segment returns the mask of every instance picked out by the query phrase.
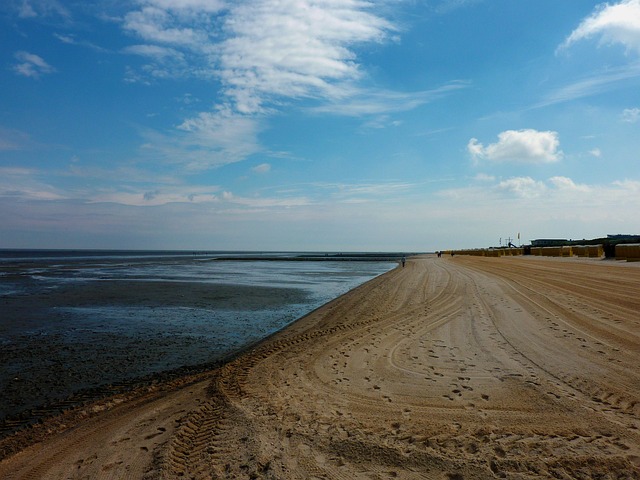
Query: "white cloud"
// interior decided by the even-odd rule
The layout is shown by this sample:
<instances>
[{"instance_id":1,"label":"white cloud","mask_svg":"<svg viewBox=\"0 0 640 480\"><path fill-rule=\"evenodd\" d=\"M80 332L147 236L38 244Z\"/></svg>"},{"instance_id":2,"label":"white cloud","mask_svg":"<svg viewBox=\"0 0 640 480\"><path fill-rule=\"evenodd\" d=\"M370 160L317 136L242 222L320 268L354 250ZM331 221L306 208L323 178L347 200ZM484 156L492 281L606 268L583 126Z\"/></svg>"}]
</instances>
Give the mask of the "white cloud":
<instances>
[{"instance_id":1,"label":"white cloud","mask_svg":"<svg viewBox=\"0 0 640 480\"><path fill-rule=\"evenodd\" d=\"M181 138L182 144L193 152L200 152L202 159L196 162L190 166L198 168L204 168L237 162L261 150L257 138L258 133L260 129L258 119L237 113L228 107L220 107L214 112L202 112L197 116L186 120L177 128L185 133Z\"/></svg>"},{"instance_id":2,"label":"white cloud","mask_svg":"<svg viewBox=\"0 0 640 480\"><path fill-rule=\"evenodd\" d=\"M617 181L607 185L576 183L573 179L562 176L555 176L542 181L525 175L525 177L513 177L495 182L488 182L472 186L442 190L437 195L455 202L462 207L483 209L487 215L495 215L491 212L512 210L515 214L525 205L536 205L534 209L528 209L526 213L538 213L542 218L570 208L596 212L606 216L606 209L621 202L630 205L630 212L634 207L633 202L628 202L629 198L637 197L640 192L640 182L633 180ZM535 204L529 202L535 198ZM626 195L627 200L623 201Z\"/></svg>"},{"instance_id":3,"label":"white cloud","mask_svg":"<svg viewBox=\"0 0 640 480\"><path fill-rule=\"evenodd\" d=\"M146 6L141 9L126 14L124 21L124 28L145 40L151 42L157 42L161 44L168 44L185 47L197 48L201 45L205 45L208 41L208 37L205 31L189 26L183 25L168 11L152 6Z\"/></svg>"},{"instance_id":4,"label":"white cloud","mask_svg":"<svg viewBox=\"0 0 640 480\"><path fill-rule=\"evenodd\" d=\"M231 2L226 5L221 2L208 3L204 0L145 0L139 8L125 15L123 25L127 31L145 40L146 44L128 47L125 52L153 57L164 66L154 69L147 65L143 70L150 72L166 72L167 76L178 75L186 69L172 69L166 65L174 59L179 61L178 50L189 63L191 74L220 81L225 95L232 108L243 114L266 113L283 100L308 98L328 102L314 111L347 115L369 115L411 109L467 86L468 82L452 82L436 89L406 94L381 90L364 90L356 84L365 74L353 48L364 43L381 42L391 39L395 26L375 12L373 3L356 0L335 1L331 0L264 0ZM143 81L140 73L131 72L127 77L133 81Z\"/></svg>"},{"instance_id":5,"label":"white cloud","mask_svg":"<svg viewBox=\"0 0 640 480\"><path fill-rule=\"evenodd\" d=\"M471 138L467 145L467 149L471 156L473 160L477 162L481 158L485 156L484 150L484 146L475 138Z\"/></svg>"},{"instance_id":6,"label":"white cloud","mask_svg":"<svg viewBox=\"0 0 640 480\"><path fill-rule=\"evenodd\" d=\"M124 30L145 42L127 47L124 52L147 57L151 63L138 68L127 67L127 81L147 83L149 78L165 78L192 75L218 82L221 86L218 104L213 111L200 113L183 121L175 135L151 133L155 137L162 136L160 145L147 144L145 148L163 152L165 157L173 156L196 168L204 168L240 161L260 149L257 139L258 127L265 115L273 113L281 104L292 100L309 99L332 103L333 113L339 110L348 115L367 115L413 108L447 92L464 87L459 82L430 91L413 94L366 91L357 85L365 73L356 58L355 47L362 44L387 41L396 28L375 11L376 4L360 0L261 0L230 2L199 0L140 0L135 9L124 15L122 25Z\"/></svg>"},{"instance_id":7,"label":"white cloud","mask_svg":"<svg viewBox=\"0 0 640 480\"><path fill-rule=\"evenodd\" d=\"M137 71L128 66L126 73L125 81L132 83L149 83L149 78L157 79L172 78L181 78L192 74L186 59L184 53L174 48L159 45L149 44L139 44L126 47L122 50L122 53L136 55L147 59L151 62L139 68L142 71Z\"/></svg>"},{"instance_id":8,"label":"white cloud","mask_svg":"<svg viewBox=\"0 0 640 480\"><path fill-rule=\"evenodd\" d=\"M618 43L623 45L629 50L634 50L640 53L640 0L625 0L614 4L605 3L598 6L592 15L583 20L580 24L569 36L559 49L567 48L576 42L595 37L599 37L602 44L613 44Z\"/></svg>"},{"instance_id":9,"label":"white cloud","mask_svg":"<svg viewBox=\"0 0 640 480\"><path fill-rule=\"evenodd\" d=\"M24 0L19 6L18 9L18 13L20 18L33 18L38 16L36 15L38 15L33 7L28 1Z\"/></svg>"},{"instance_id":10,"label":"white cloud","mask_svg":"<svg viewBox=\"0 0 640 480\"><path fill-rule=\"evenodd\" d=\"M578 192L587 193L592 190L589 186L581 184L577 184L571 179L567 177L560 176L550 177L549 181L557 190L562 191Z\"/></svg>"},{"instance_id":11,"label":"white cloud","mask_svg":"<svg viewBox=\"0 0 640 480\"><path fill-rule=\"evenodd\" d=\"M138 245L154 245L158 248L205 248L213 242L221 248L271 248L334 250L373 250L399 249L422 251L446 248L483 247L499 243L497 239L522 232L522 242L541 237L590 238L626 230L629 225L637 225L640 220L636 199L640 196L640 181L631 179L604 184L583 185L565 177L553 177L545 180L523 177L475 182L468 186L429 193L419 184L408 185L400 182L349 184L300 185L297 190L275 191L268 195L234 194L219 187L164 184L153 186L143 183L126 183L110 190L75 192L52 190L21 169L0 171L0 212L9 245L20 245L19 237L11 232L20 232L28 220L31 227L36 224L42 236L55 231L51 238L64 238L64 245L72 244L79 232L98 241L110 232L133 232ZM118 238L126 244L131 244L126 233ZM8 181L3 174L16 175ZM260 245L256 247L255 238L260 238ZM61 224L67 235L61 234Z\"/></svg>"},{"instance_id":12,"label":"white cloud","mask_svg":"<svg viewBox=\"0 0 640 480\"><path fill-rule=\"evenodd\" d=\"M234 99L239 111L248 112L260 111L264 102L278 97L301 98L340 98L351 94L351 86L347 83L361 77L363 73L357 63L355 54L351 47L357 44L368 42L382 42L394 28L389 22L371 12L373 5L359 0L331 1L259 0L254 2L242 2L230 10L224 28L227 39L221 43L219 61L221 69L220 76L226 87L226 93Z\"/></svg>"},{"instance_id":13,"label":"white cloud","mask_svg":"<svg viewBox=\"0 0 640 480\"><path fill-rule=\"evenodd\" d=\"M226 2L219 0L144 0L141 3L163 9L181 13L188 12L199 12L214 13L222 10L225 6Z\"/></svg>"},{"instance_id":14,"label":"white cloud","mask_svg":"<svg viewBox=\"0 0 640 480\"><path fill-rule=\"evenodd\" d=\"M628 109L624 109L621 116L623 121L629 123L636 123L639 119L640 121L640 108L630 108Z\"/></svg>"},{"instance_id":15,"label":"white cloud","mask_svg":"<svg viewBox=\"0 0 640 480\"><path fill-rule=\"evenodd\" d=\"M438 218L428 221L430 232L436 230L433 225L446 226L443 248L451 244L465 245L469 247L486 247L498 242L498 238L522 232L522 240L547 237L570 238L593 238L628 229L628 225L638 225L640 218L636 202L629 200L639 198L640 184L637 180L621 181L603 184L579 184L567 177L558 177L542 180L526 177L515 177L490 185L479 185L443 190L437 194L438 201L423 208L425 218L430 218L440 211L446 213L446 218ZM414 215L420 210L418 206L411 211ZM446 208L441 207L443 199L447 201Z\"/></svg>"},{"instance_id":16,"label":"white cloud","mask_svg":"<svg viewBox=\"0 0 640 480\"><path fill-rule=\"evenodd\" d=\"M530 129L522 130L509 130L502 132L498 135L498 142L485 146L475 138L470 139L467 146L467 150L475 161L482 159L497 162L532 163L536 164L557 162L561 159L563 154L559 149L559 140L557 132L549 131L539 131Z\"/></svg>"},{"instance_id":17,"label":"white cloud","mask_svg":"<svg viewBox=\"0 0 640 480\"><path fill-rule=\"evenodd\" d=\"M55 69L39 56L25 51L20 51L15 53L15 57L19 63L13 66L13 70L20 75L32 78L38 78L43 75L51 73L55 71Z\"/></svg>"},{"instance_id":18,"label":"white cloud","mask_svg":"<svg viewBox=\"0 0 640 480\"><path fill-rule=\"evenodd\" d=\"M239 112L248 113L262 111L264 103L279 98L338 98L350 92L348 82L360 78L363 73L356 61L356 56L351 47L359 43L383 41L394 28L390 23L373 13L373 4L359 0L347 0L340 2L332 0L265 0L230 2L199 0L144 0L139 8L126 14L123 21L123 29L145 40L147 44L182 49L198 67L193 69L196 75L210 75L223 82L225 93Z\"/></svg>"},{"instance_id":19,"label":"white cloud","mask_svg":"<svg viewBox=\"0 0 640 480\"><path fill-rule=\"evenodd\" d=\"M222 82L224 93L238 111L244 113L263 112L265 104L281 98L343 98L357 91L351 83L364 75L352 47L359 44L386 40L394 29L393 25L373 12L373 4L359 0L347 0L340 2L332 0L260 0L223 3L203 0L145 0L139 8L126 14L122 23L125 30L145 40L147 44L182 50L197 67L193 69L194 74L212 77Z\"/></svg>"},{"instance_id":20,"label":"white cloud","mask_svg":"<svg viewBox=\"0 0 640 480\"><path fill-rule=\"evenodd\" d=\"M495 177L494 176L482 173L478 173L474 178L475 180L483 182L495 181Z\"/></svg>"},{"instance_id":21,"label":"white cloud","mask_svg":"<svg viewBox=\"0 0 640 480\"><path fill-rule=\"evenodd\" d=\"M542 182L536 181L530 177L515 177L500 182L496 187L496 191L507 193L522 198L535 198L544 195L547 189L546 185Z\"/></svg>"},{"instance_id":22,"label":"white cloud","mask_svg":"<svg viewBox=\"0 0 640 480\"><path fill-rule=\"evenodd\" d=\"M176 131L165 133L151 130L141 132L147 141L142 145L142 152L147 154L154 160L160 159L165 162L184 165L188 170L196 171L213 168L240 161L255 153L261 151L257 136L261 128L259 119L238 114L227 108L221 107L212 112L203 112L196 116L185 120L178 126Z\"/></svg>"},{"instance_id":23,"label":"white cloud","mask_svg":"<svg viewBox=\"0 0 640 480\"><path fill-rule=\"evenodd\" d=\"M56 0L21 0L16 3L18 16L21 18L31 18L57 16L62 17L66 19L70 17L68 10L59 2Z\"/></svg>"},{"instance_id":24,"label":"white cloud","mask_svg":"<svg viewBox=\"0 0 640 480\"><path fill-rule=\"evenodd\" d=\"M76 38L72 35L65 35L57 33L54 33L53 36L59 40L61 42L66 44L73 45L77 43Z\"/></svg>"},{"instance_id":25,"label":"white cloud","mask_svg":"<svg viewBox=\"0 0 640 480\"><path fill-rule=\"evenodd\" d=\"M264 174L270 172L272 166L268 163L263 163L261 164L256 166L252 168L252 172L259 174Z\"/></svg>"},{"instance_id":26,"label":"white cloud","mask_svg":"<svg viewBox=\"0 0 640 480\"><path fill-rule=\"evenodd\" d=\"M640 195L640 181L625 179L627 180L613 182L613 185L636 195Z\"/></svg>"},{"instance_id":27,"label":"white cloud","mask_svg":"<svg viewBox=\"0 0 640 480\"><path fill-rule=\"evenodd\" d=\"M64 34L54 33L53 36L61 42L67 45L72 45L84 47L89 48L98 52L104 53L108 53L110 51L100 46L88 41L76 38L75 34Z\"/></svg>"},{"instance_id":28,"label":"white cloud","mask_svg":"<svg viewBox=\"0 0 640 480\"><path fill-rule=\"evenodd\" d=\"M597 158L601 157L602 153L600 149L599 148L595 148L589 151L589 153L593 156Z\"/></svg>"},{"instance_id":29,"label":"white cloud","mask_svg":"<svg viewBox=\"0 0 640 480\"><path fill-rule=\"evenodd\" d=\"M156 45L141 44L139 45L131 45L122 50L125 53L137 55L145 57L149 57L159 61L162 61L166 59L176 60L182 62L184 59L184 55L179 51L173 48Z\"/></svg>"}]
</instances>

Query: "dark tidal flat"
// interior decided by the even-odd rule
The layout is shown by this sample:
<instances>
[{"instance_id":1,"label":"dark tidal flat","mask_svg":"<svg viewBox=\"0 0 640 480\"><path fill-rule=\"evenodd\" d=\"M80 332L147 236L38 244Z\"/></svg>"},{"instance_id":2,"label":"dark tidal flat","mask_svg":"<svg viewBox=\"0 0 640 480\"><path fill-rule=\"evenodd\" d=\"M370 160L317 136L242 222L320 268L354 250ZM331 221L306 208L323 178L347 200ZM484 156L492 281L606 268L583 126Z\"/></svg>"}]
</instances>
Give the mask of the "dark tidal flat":
<instances>
[{"instance_id":1,"label":"dark tidal flat","mask_svg":"<svg viewBox=\"0 0 640 480\"><path fill-rule=\"evenodd\" d=\"M98 281L87 284L63 287L49 292L9 297L1 300L3 318L0 333L2 343L0 381L2 386L0 418L43 403L62 399L76 391L107 383L129 380L185 365L195 365L220 360L235 350L280 328L297 314L293 305L300 305L309 299L307 294L301 289L184 283ZM259 322L252 321L251 315L255 311L262 316Z\"/></svg>"},{"instance_id":2,"label":"dark tidal flat","mask_svg":"<svg viewBox=\"0 0 640 480\"><path fill-rule=\"evenodd\" d=\"M142 380L151 381L158 376L211 367L280 329L312 310L361 283L393 267L389 262L230 261L218 262L209 258L97 258L49 258L0 263L0 421L18 416L34 418L33 410L46 406L61 408L75 398L91 398Z\"/></svg>"}]
</instances>

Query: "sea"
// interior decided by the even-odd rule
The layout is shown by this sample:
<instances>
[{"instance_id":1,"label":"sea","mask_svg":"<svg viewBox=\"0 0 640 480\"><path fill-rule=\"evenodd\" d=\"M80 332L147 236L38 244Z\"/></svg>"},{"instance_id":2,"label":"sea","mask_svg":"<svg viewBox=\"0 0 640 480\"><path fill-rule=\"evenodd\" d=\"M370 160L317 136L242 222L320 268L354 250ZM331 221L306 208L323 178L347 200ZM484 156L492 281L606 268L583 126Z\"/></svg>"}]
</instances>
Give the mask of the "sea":
<instances>
[{"instance_id":1,"label":"sea","mask_svg":"<svg viewBox=\"0 0 640 480\"><path fill-rule=\"evenodd\" d=\"M173 251L34 250L0 250L0 422L12 426L16 418L32 422L63 407L173 372L184 373L218 364L274 333L315 309L361 284L396 267L403 253L348 253Z\"/></svg>"}]
</instances>

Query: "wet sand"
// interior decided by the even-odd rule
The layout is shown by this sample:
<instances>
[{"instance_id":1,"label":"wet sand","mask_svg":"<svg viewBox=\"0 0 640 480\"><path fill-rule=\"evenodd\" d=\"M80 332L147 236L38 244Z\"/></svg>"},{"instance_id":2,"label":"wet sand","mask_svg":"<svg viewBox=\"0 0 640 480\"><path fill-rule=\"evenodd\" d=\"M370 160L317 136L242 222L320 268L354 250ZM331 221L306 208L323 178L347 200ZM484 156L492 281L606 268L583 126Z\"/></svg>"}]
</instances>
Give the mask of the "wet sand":
<instances>
[{"instance_id":1,"label":"wet sand","mask_svg":"<svg viewBox=\"0 0 640 480\"><path fill-rule=\"evenodd\" d=\"M640 268L636 265L594 260L455 257L449 258L419 257L327 304L219 369L126 393L70 412L0 442L0 478L363 478L485 479L490 478L640 478Z\"/></svg>"}]
</instances>

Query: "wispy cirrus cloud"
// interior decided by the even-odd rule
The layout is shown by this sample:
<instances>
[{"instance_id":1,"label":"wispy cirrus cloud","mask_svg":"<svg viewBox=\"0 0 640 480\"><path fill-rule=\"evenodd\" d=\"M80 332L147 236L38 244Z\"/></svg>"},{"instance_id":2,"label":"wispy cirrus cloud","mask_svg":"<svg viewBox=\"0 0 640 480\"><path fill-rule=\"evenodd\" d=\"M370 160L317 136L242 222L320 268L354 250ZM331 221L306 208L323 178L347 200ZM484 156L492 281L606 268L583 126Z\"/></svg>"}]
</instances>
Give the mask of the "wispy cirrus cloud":
<instances>
[{"instance_id":1,"label":"wispy cirrus cloud","mask_svg":"<svg viewBox=\"0 0 640 480\"><path fill-rule=\"evenodd\" d=\"M610 68L555 89L543 97L533 108L539 108L567 102L578 99L600 94L619 87L633 83L636 84L640 75L640 63L633 63L620 67Z\"/></svg>"},{"instance_id":2,"label":"wispy cirrus cloud","mask_svg":"<svg viewBox=\"0 0 640 480\"><path fill-rule=\"evenodd\" d=\"M271 165L268 163L262 163L252 168L252 171L257 174L265 174L270 172L271 170Z\"/></svg>"},{"instance_id":3,"label":"wispy cirrus cloud","mask_svg":"<svg viewBox=\"0 0 640 480\"><path fill-rule=\"evenodd\" d=\"M303 207L312 205L315 203L305 195L286 195L256 196L248 197L240 195L236 195L228 191L224 191L222 197L227 207L233 208L238 212L250 212L258 210L275 209L287 209L293 207Z\"/></svg>"},{"instance_id":4,"label":"wispy cirrus cloud","mask_svg":"<svg viewBox=\"0 0 640 480\"><path fill-rule=\"evenodd\" d=\"M56 0L12 0L13 6L19 17L27 19L31 18L59 16L66 19L70 18L70 14L67 8L58 1Z\"/></svg>"},{"instance_id":5,"label":"wispy cirrus cloud","mask_svg":"<svg viewBox=\"0 0 640 480\"><path fill-rule=\"evenodd\" d=\"M416 184L405 182L397 182L391 181L389 182L383 182L369 183L365 182L359 183L315 183L314 186L322 190L331 192L331 196L335 198L361 198L365 197L373 199L379 199L383 197L395 196L412 190Z\"/></svg>"},{"instance_id":6,"label":"wispy cirrus cloud","mask_svg":"<svg viewBox=\"0 0 640 480\"><path fill-rule=\"evenodd\" d=\"M640 108L627 108L629 109L624 109L621 115L622 121L626 122L627 123L635 123L639 121L640 119Z\"/></svg>"},{"instance_id":7,"label":"wispy cirrus cloud","mask_svg":"<svg viewBox=\"0 0 640 480\"><path fill-rule=\"evenodd\" d=\"M142 145L141 150L149 154L155 159L159 158L168 163L174 163L184 165L188 170L195 171L216 167L240 161L262 150L258 140L258 135L262 128L261 119L241 114L224 105L211 112L202 112L196 116L185 120L177 127L175 131L163 132L148 129L143 132L146 142Z\"/></svg>"},{"instance_id":8,"label":"wispy cirrus cloud","mask_svg":"<svg viewBox=\"0 0 640 480\"><path fill-rule=\"evenodd\" d=\"M23 149L31 144L30 136L24 132L18 130L5 128L0 125L0 151L11 151Z\"/></svg>"},{"instance_id":9,"label":"wispy cirrus cloud","mask_svg":"<svg viewBox=\"0 0 640 480\"><path fill-rule=\"evenodd\" d=\"M43 173L33 169L15 167L0 167L0 199L8 199L12 201L53 201L67 198L66 193L61 189L50 184L38 178Z\"/></svg>"},{"instance_id":10,"label":"wispy cirrus cloud","mask_svg":"<svg viewBox=\"0 0 640 480\"><path fill-rule=\"evenodd\" d=\"M18 63L13 66L13 69L16 74L27 77L37 79L44 75L55 72L55 68L50 65L40 56L24 51L17 51L14 56L17 59Z\"/></svg>"},{"instance_id":11,"label":"wispy cirrus cloud","mask_svg":"<svg viewBox=\"0 0 640 480\"><path fill-rule=\"evenodd\" d=\"M349 96L342 101L328 103L311 109L312 112L352 116L378 115L388 113L407 111L429 103L452 93L470 86L470 82L457 80L434 89L415 92L402 92L378 89L362 89Z\"/></svg>"},{"instance_id":12,"label":"wispy cirrus cloud","mask_svg":"<svg viewBox=\"0 0 640 480\"><path fill-rule=\"evenodd\" d=\"M339 182L318 182L289 185L285 190L281 187L276 187L271 195L275 197L291 198L299 198L304 197L309 199L310 204L325 205L331 204L336 205L345 204L389 202L396 202L414 194L427 183L436 183L438 181L413 183L411 182L393 181L371 182L364 181L355 183Z\"/></svg>"},{"instance_id":13,"label":"wispy cirrus cloud","mask_svg":"<svg viewBox=\"0 0 640 480\"><path fill-rule=\"evenodd\" d=\"M96 44L86 40L82 39L78 39L75 34L66 34L54 33L53 36L59 41L65 44L79 46L91 49L92 50L103 53L109 53L109 50Z\"/></svg>"}]
</instances>

